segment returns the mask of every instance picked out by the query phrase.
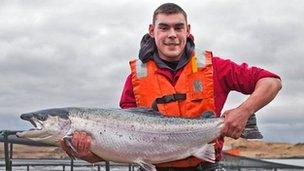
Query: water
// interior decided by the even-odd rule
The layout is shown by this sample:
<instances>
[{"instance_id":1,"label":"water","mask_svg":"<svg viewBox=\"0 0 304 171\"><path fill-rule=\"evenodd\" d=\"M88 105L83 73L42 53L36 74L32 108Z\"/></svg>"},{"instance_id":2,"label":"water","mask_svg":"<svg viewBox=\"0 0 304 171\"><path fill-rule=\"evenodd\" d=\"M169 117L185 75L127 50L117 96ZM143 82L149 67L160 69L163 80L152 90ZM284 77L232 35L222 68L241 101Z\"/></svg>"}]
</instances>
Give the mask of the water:
<instances>
[{"instance_id":1,"label":"water","mask_svg":"<svg viewBox=\"0 0 304 171\"><path fill-rule=\"evenodd\" d=\"M70 166L71 162L70 160L59 160L49 159L51 160L44 159L38 160L32 159L34 160L28 159L13 159L13 165L12 170L15 171L26 171L28 167L30 171L55 171L70 170ZM106 170L104 161L95 165L93 165L81 160L75 160L73 170L76 171L97 171L99 170L104 171ZM278 163L304 167L304 159L263 159L263 161L266 161ZM137 170L137 167L129 167L128 165L111 163L110 171L132 171ZM5 164L4 159L0 159L0 171L5 171ZM232 170L247 170L246 171L250 168L245 168L241 167L238 169L232 169ZM251 168L256 171L259 170L264 171L262 170L266 170L262 168L257 169ZM286 171L291 169L277 169L285 171ZM231 169L225 169L227 170L227 171Z\"/></svg>"},{"instance_id":2,"label":"water","mask_svg":"<svg viewBox=\"0 0 304 171\"><path fill-rule=\"evenodd\" d=\"M292 165L296 166L300 166L304 167L304 159L264 159L262 160L267 161L274 162L284 164Z\"/></svg>"}]
</instances>

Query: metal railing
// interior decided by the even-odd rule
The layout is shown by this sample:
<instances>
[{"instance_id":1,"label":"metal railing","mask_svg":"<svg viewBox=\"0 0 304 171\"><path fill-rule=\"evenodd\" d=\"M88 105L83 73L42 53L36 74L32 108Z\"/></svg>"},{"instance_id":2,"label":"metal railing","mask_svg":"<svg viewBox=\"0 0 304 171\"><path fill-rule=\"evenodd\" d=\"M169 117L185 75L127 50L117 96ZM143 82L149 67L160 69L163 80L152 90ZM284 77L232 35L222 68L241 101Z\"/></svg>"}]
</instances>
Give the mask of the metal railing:
<instances>
[{"instance_id":1,"label":"metal railing","mask_svg":"<svg viewBox=\"0 0 304 171\"><path fill-rule=\"evenodd\" d=\"M109 171L113 168L118 168L121 170L126 170L133 171L138 167L134 165L123 164L108 162L101 162L94 164L90 164L86 162L79 160L73 161L75 160L55 159L13 159L13 162L11 166L11 170L24 170L28 171L33 170L41 170L45 169L50 170L60 170L64 171L69 170L73 171L76 170L94 170L98 171L102 170ZM0 162L0 170L5 167L5 164Z\"/></svg>"},{"instance_id":2,"label":"metal railing","mask_svg":"<svg viewBox=\"0 0 304 171\"><path fill-rule=\"evenodd\" d=\"M109 171L111 167L121 167L125 170L133 171L139 166L131 164L130 165L126 164L115 163L106 161L97 163L93 165L88 163L84 161L79 160L75 161L72 159L63 160L53 159L46 161L46 159L13 159L13 144L22 144L36 146L49 146L51 145L36 142L29 140L18 138L14 135L19 131L2 130L4 131L0 131L0 142L4 142L4 153L5 163L0 163L0 168L5 167L6 171L12 171L12 167L19 167L17 168L26 167L26 171L29 171L31 167L61 167L63 171L65 171L68 167L72 171L76 168L82 167L95 168L99 171L103 168L102 170ZM221 167L227 170L289 170L304 170L304 167L282 164L266 161L239 156L236 156L224 153L223 159L220 163Z\"/></svg>"}]
</instances>

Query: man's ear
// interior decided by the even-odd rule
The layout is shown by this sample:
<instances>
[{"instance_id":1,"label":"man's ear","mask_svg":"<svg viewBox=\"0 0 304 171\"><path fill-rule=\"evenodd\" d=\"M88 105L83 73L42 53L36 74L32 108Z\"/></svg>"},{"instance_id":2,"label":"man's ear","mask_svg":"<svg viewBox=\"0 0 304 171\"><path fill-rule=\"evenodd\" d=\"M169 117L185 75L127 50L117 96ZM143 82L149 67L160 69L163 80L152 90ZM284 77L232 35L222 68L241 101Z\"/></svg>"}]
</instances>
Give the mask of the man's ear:
<instances>
[{"instance_id":1,"label":"man's ear","mask_svg":"<svg viewBox=\"0 0 304 171\"><path fill-rule=\"evenodd\" d=\"M190 35L191 31L191 25L189 23L187 26L187 37Z\"/></svg>"},{"instance_id":2,"label":"man's ear","mask_svg":"<svg viewBox=\"0 0 304 171\"><path fill-rule=\"evenodd\" d=\"M154 30L155 26L152 24L150 24L149 27L149 34L153 39L154 37Z\"/></svg>"}]
</instances>

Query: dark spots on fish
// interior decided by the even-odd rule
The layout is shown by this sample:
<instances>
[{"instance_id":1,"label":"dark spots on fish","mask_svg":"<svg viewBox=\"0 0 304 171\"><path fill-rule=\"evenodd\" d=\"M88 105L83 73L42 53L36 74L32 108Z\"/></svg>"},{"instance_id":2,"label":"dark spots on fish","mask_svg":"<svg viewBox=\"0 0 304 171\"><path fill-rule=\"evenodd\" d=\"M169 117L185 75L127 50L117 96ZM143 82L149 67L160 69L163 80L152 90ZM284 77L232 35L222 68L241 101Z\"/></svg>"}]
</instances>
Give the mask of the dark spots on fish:
<instances>
[{"instance_id":1,"label":"dark spots on fish","mask_svg":"<svg viewBox=\"0 0 304 171\"><path fill-rule=\"evenodd\" d=\"M120 138L122 138L124 136L120 134L119 137Z\"/></svg>"},{"instance_id":2,"label":"dark spots on fish","mask_svg":"<svg viewBox=\"0 0 304 171\"><path fill-rule=\"evenodd\" d=\"M152 142L156 142L157 138L158 137L153 137L152 140Z\"/></svg>"},{"instance_id":3,"label":"dark spots on fish","mask_svg":"<svg viewBox=\"0 0 304 171\"><path fill-rule=\"evenodd\" d=\"M131 131L135 131L135 126L133 125L131 125L131 129L130 127Z\"/></svg>"}]
</instances>

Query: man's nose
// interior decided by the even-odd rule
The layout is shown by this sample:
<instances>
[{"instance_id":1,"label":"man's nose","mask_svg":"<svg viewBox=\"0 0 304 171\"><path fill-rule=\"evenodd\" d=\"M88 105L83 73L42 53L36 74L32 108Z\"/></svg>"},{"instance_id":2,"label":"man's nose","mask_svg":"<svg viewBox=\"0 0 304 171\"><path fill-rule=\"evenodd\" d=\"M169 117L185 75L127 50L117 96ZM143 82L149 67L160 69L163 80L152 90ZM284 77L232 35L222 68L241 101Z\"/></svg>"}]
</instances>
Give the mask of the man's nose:
<instances>
[{"instance_id":1,"label":"man's nose","mask_svg":"<svg viewBox=\"0 0 304 171\"><path fill-rule=\"evenodd\" d=\"M173 29L175 28L170 28L172 29L169 29L168 33L168 37L171 38L175 38L177 35L175 30Z\"/></svg>"}]
</instances>

